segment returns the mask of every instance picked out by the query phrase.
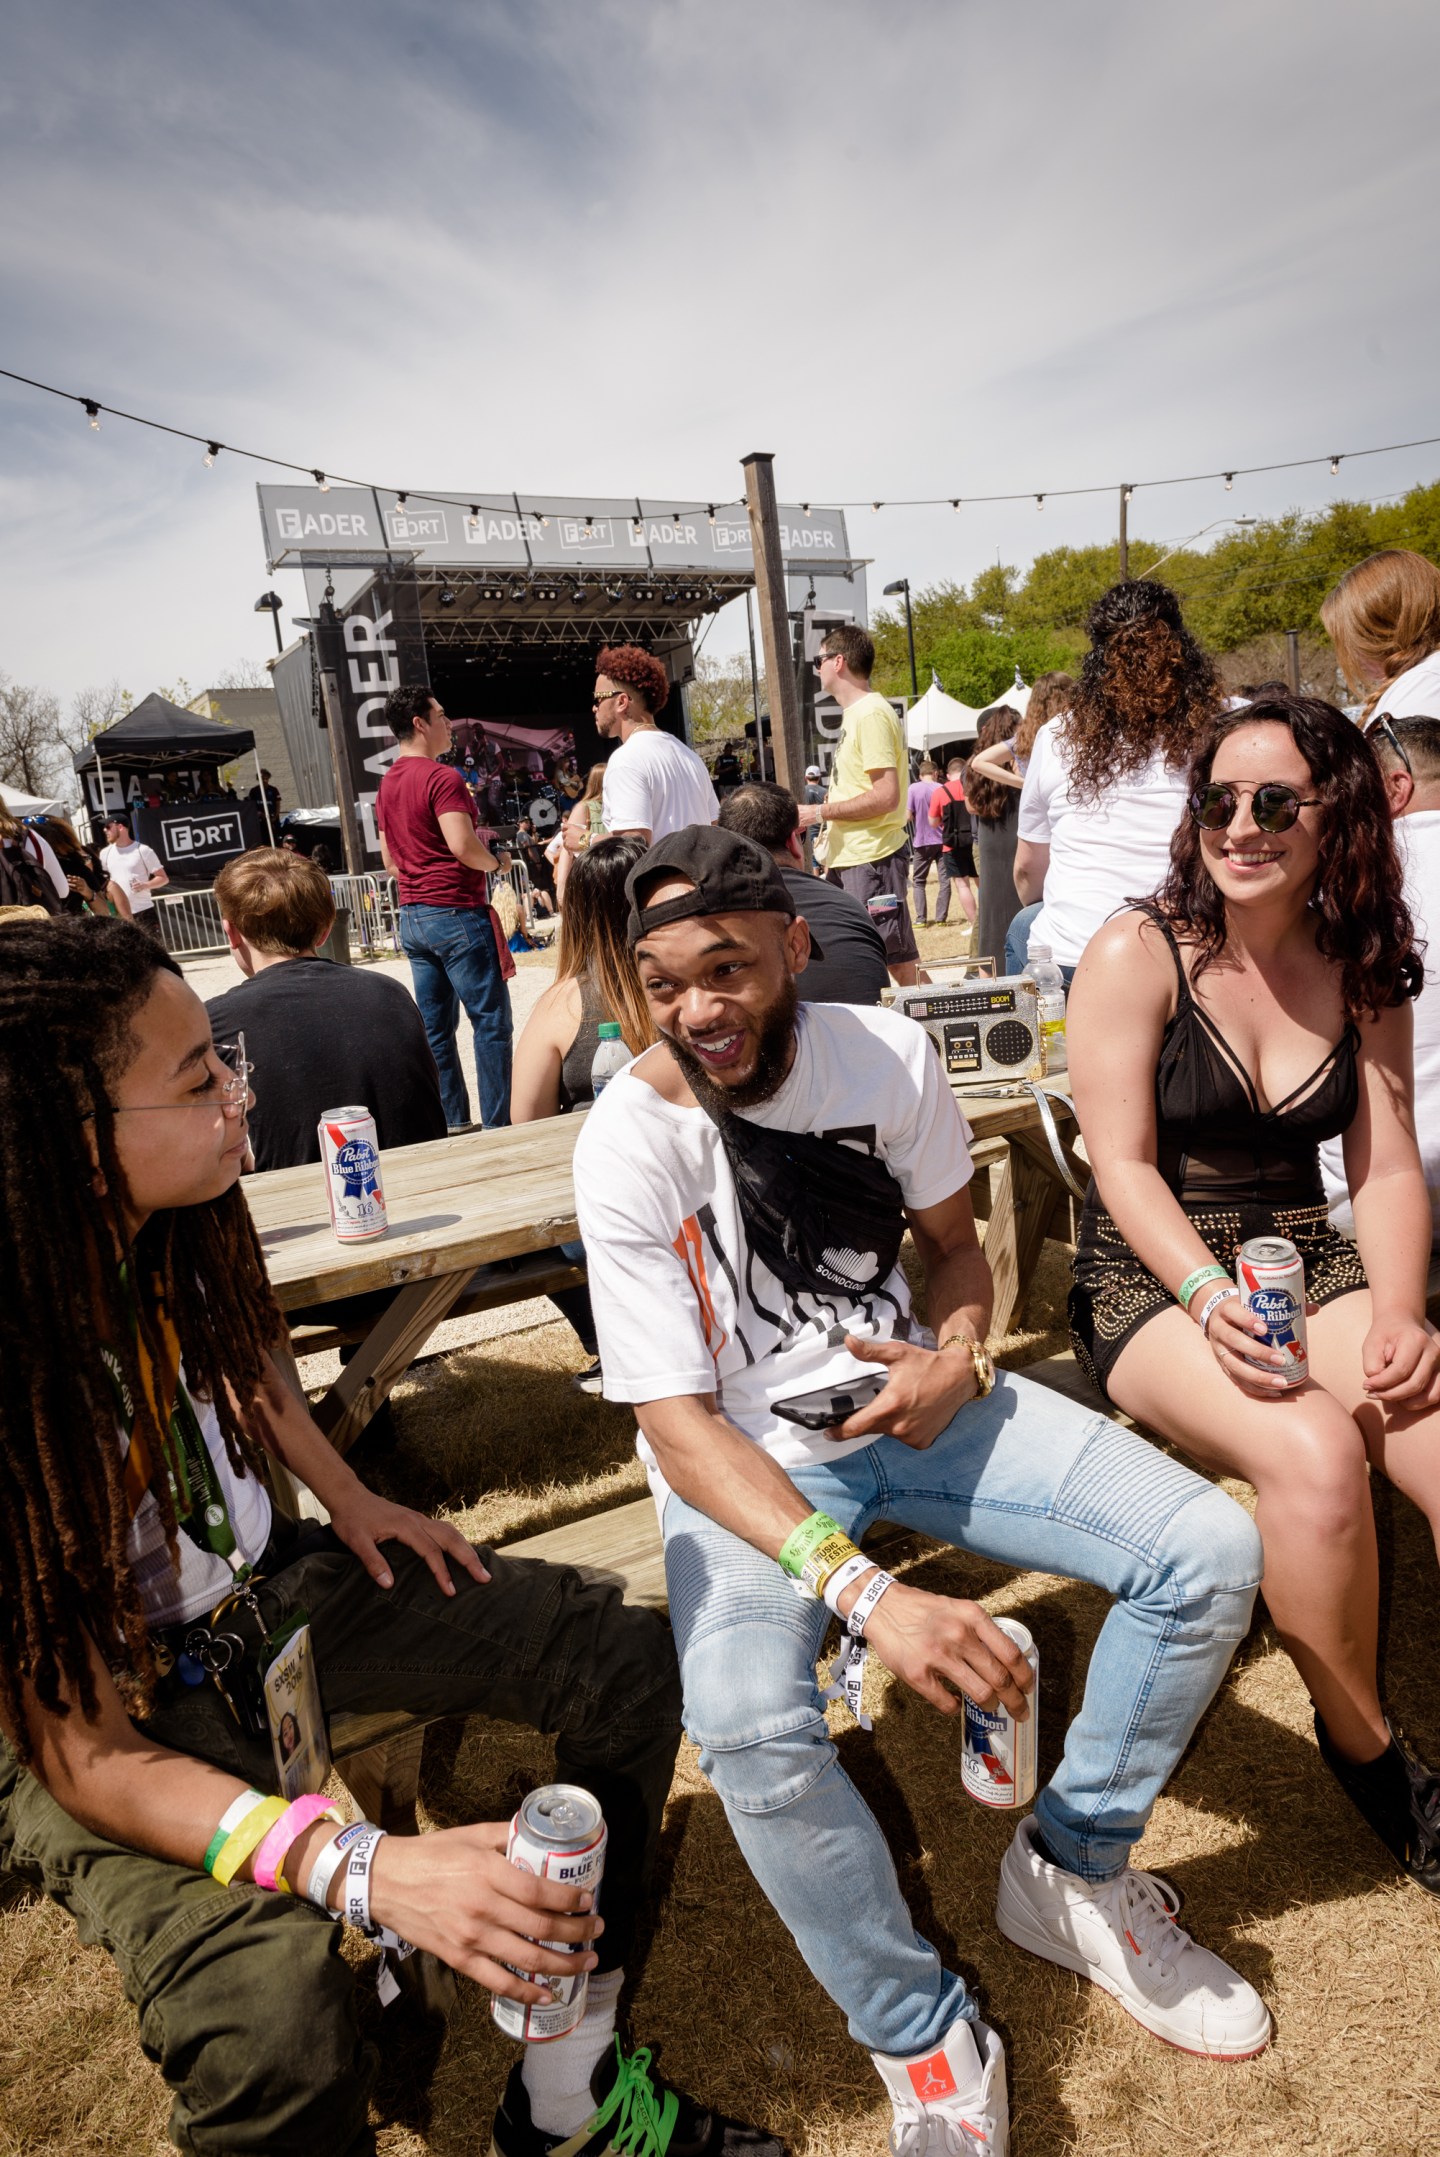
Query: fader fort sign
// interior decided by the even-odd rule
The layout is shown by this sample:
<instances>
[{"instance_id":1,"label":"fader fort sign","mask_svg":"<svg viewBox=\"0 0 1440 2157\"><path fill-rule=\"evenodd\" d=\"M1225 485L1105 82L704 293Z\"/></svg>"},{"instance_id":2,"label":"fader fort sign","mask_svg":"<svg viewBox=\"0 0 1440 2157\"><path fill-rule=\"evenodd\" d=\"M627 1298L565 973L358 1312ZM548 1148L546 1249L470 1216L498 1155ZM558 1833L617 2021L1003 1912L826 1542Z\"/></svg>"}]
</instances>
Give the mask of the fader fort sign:
<instances>
[{"instance_id":1,"label":"fader fort sign","mask_svg":"<svg viewBox=\"0 0 1440 2157\"><path fill-rule=\"evenodd\" d=\"M708 569L748 574L754 566L749 520L743 509L717 506L712 522L705 507L618 499L510 498L485 493L442 503L404 504L391 492L346 487L316 488L261 485L258 490L268 566L272 569L367 555L382 563L387 555L437 564L493 564L497 569L634 568ZM844 512L791 504L780 507L782 550L788 562L841 566L850 559Z\"/></svg>"}]
</instances>

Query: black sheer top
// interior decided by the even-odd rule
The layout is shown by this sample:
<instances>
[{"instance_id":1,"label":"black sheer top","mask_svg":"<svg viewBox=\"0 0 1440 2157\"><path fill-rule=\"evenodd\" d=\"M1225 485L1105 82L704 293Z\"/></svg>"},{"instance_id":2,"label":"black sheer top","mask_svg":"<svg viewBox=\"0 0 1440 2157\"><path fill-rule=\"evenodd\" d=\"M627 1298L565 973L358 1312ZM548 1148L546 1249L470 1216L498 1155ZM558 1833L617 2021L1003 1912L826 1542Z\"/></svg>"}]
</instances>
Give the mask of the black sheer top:
<instances>
[{"instance_id":1,"label":"black sheer top","mask_svg":"<svg viewBox=\"0 0 1440 2157\"><path fill-rule=\"evenodd\" d=\"M1178 1198L1198 1204L1242 1202L1294 1205L1325 1203L1318 1157L1319 1143L1345 1131L1358 1109L1357 1032L1352 1022L1310 1076L1274 1107L1262 1110L1251 1075L1193 995L1178 943L1168 922L1152 907L1141 909L1162 930L1174 958L1178 980L1177 1010L1165 1030L1156 1073L1157 1163L1163 1178Z\"/></svg>"}]
</instances>

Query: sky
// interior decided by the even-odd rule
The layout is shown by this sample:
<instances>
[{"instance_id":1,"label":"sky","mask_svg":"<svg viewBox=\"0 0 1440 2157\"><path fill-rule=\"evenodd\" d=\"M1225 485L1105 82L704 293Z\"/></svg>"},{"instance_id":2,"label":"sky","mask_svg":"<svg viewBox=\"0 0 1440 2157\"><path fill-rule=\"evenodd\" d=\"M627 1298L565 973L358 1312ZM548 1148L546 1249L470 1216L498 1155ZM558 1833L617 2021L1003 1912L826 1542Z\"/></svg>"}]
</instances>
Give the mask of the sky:
<instances>
[{"instance_id":1,"label":"sky","mask_svg":"<svg viewBox=\"0 0 1440 2157\"><path fill-rule=\"evenodd\" d=\"M745 453L772 450L781 500L823 502L1046 491L1047 503L851 511L851 551L874 559L870 589L904 575L916 586L1114 536L1115 493L1064 501L1060 489L1283 461L1438 435L1435 94L1440 18L1432 0L1208 0L1204 7L1073 0L640 0L126 0L8 0L0 40L0 366L197 433L391 487L723 500L739 494ZM266 572L251 463L148 432L0 380L0 672L63 697L116 677L137 696L182 677L197 688L274 645L253 600L273 583L289 616L306 611L299 572ZM1384 495L1440 476L1440 446L1250 479L1141 490L1131 507L1131 532L1177 544L1219 519ZM729 610L708 649L737 649L744 623Z\"/></svg>"}]
</instances>

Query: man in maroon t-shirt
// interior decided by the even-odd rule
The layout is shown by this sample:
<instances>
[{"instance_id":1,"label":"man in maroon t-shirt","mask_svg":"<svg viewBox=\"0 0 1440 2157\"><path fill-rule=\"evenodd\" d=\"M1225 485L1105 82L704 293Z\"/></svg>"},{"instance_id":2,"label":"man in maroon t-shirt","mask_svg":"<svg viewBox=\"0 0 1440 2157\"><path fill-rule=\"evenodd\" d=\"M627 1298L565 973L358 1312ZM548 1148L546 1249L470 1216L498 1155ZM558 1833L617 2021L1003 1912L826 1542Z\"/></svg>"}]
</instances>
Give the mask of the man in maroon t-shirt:
<instances>
[{"instance_id":1,"label":"man in maroon t-shirt","mask_svg":"<svg viewBox=\"0 0 1440 2157\"><path fill-rule=\"evenodd\" d=\"M411 963L415 994L439 1074L447 1124L453 1130L471 1126L470 1100L456 1047L458 1008L463 1004L472 1024L481 1119L486 1129L509 1124L513 1027L499 927L488 902L486 874L499 864L480 838L472 798L458 770L437 761L451 747L451 723L426 686L405 684L387 697L386 719L400 747L379 788L376 809L384 865L396 875L399 889L401 943Z\"/></svg>"}]
</instances>

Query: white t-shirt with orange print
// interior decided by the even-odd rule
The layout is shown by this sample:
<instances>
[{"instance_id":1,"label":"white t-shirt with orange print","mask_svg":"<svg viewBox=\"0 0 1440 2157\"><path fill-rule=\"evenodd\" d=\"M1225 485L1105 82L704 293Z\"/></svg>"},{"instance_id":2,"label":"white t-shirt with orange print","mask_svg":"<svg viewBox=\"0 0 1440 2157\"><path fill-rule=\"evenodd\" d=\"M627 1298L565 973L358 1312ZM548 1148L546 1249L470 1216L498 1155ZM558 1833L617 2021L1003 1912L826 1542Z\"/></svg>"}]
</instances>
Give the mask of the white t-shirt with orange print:
<instances>
[{"instance_id":1,"label":"white t-shirt with orange print","mask_svg":"<svg viewBox=\"0 0 1440 2157\"><path fill-rule=\"evenodd\" d=\"M630 1403L715 1392L728 1419L787 1468L860 1449L869 1439L837 1443L776 1416L772 1402L868 1371L843 1347L845 1333L884 1339L919 1338L901 1269L856 1296L791 1294L749 1250L731 1173L715 1126L702 1110L668 1103L632 1066L610 1083L588 1115L574 1155L575 1188L607 1398ZM801 1005L795 1065L772 1100L743 1114L771 1128L806 1130L880 1155L900 1184L907 1208L927 1208L956 1193L973 1175L966 1124L926 1033L916 1024L879 1007ZM643 1437L638 1444L658 1503L667 1489Z\"/></svg>"}]
</instances>

